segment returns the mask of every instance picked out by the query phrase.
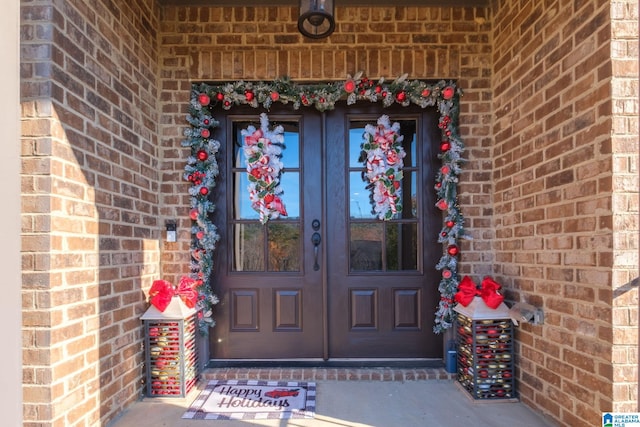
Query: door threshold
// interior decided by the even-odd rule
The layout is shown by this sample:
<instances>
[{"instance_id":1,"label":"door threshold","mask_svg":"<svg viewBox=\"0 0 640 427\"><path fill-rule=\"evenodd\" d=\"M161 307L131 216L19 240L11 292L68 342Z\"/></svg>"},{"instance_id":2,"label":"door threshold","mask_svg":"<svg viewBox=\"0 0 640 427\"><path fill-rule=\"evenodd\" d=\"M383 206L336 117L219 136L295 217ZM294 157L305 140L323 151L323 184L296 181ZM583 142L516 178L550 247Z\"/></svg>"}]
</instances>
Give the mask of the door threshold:
<instances>
[{"instance_id":1,"label":"door threshold","mask_svg":"<svg viewBox=\"0 0 640 427\"><path fill-rule=\"evenodd\" d=\"M209 369L220 368L442 368L444 364L442 359L416 358L339 358L326 360L320 359L306 359L211 359L207 365Z\"/></svg>"}]
</instances>

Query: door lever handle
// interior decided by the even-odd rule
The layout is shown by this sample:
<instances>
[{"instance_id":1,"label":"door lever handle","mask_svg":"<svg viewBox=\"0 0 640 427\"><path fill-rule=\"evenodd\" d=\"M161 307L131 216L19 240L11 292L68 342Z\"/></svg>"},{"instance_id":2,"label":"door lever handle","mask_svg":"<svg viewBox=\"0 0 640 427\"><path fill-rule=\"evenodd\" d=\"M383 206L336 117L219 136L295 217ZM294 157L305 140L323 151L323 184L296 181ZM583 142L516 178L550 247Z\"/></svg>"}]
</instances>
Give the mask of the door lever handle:
<instances>
[{"instance_id":1,"label":"door lever handle","mask_svg":"<svg viewBox=\"0 0 640 427\"><path fill-rule=\"evenodd\" d=\"M314 265L313 267L314 271L318 271L320 267L318 261L319 250L319 246L321 242L321 237L319 233L318 232L314 232L311 238L311 240L314 246Z\"/></svg>"}]
</instances>

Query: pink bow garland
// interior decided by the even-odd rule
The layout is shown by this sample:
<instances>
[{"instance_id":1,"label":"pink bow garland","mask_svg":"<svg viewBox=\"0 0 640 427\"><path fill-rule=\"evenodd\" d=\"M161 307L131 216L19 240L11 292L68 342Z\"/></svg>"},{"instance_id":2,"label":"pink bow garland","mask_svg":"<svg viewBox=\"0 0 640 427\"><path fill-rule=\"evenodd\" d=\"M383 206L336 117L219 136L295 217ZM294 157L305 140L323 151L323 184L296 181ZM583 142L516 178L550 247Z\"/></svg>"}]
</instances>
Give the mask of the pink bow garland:
<instances>
[{"instance_id":1,"label":"pink bow garland","mask_svg":"<svg viewBox=\"0 0 640 427\"><path fill-rule=\"evenodd\" d=\"M159 311L164 312L174 296L179 296L188 308L194 308L198 299L198 293L196 289L197 280L184 276L180 280L179 284L176 288L170 283L164 280L158 280L154 281L149 291L150 303L158 309Z\"/></svg>"},{"instance_id":2,"label":"pink bow garland","mask_svg":"<svg viewBox=\"0 0 640 427\"><path fill-rule=\"evenodd\" d=\"M484 278L481 284L481 289L478 289L476 285L469 276L465 276L460 283L458 287L458 291L454 297L455 301L461 304L465 307L469 305L475 296L480 296L488 307L495 309L504 301L504 296L497 292L502 287L490 277L488 276Z\"/></svg>"},{"instance_id":3,"label":"pink bow garland","mask_svg":"<svg viewBox=\"0 0 640 427\"><path fill-rule=\"evenodd\" d=\"M263 136L262 130L258 129L255 132L250 135L245 136L245 143L250 146L253 145L257 145L259 141Z\"/></svg>"}]
</instances>

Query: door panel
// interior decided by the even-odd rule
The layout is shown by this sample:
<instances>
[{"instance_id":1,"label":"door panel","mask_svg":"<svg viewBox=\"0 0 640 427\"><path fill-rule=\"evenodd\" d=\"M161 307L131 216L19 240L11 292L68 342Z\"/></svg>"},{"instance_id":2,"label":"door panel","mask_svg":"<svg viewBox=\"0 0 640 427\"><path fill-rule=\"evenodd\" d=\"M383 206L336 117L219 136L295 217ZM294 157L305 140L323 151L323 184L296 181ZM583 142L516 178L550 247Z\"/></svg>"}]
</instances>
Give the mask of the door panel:
<instances>
[{"instance_id":1,"label":"door panel","mask_svg":"<svg viewBox=\"0 0 640 427\"><path fill-rule=\"evenodd\" d=\"M379 220L372 211L368 190L362 176L363 165L358 158L365 124L375 124L381 112L372 113L372 108L358 108L352 106L338 108L330 113L327 120L327 158L331 160L333 173L327 173L327 194L334 195L327 213L327 247L329 354L331 358L408 358L441 357L441 342L432 332L434 310L437 303L437 277L433 267L439 257L440 245L436 242L440 225L439 216L434 207L433 188L435 148L439 139L436 113L414 108L384 109L393 122L401 123L400 133L404 136L403 145L407 154L404 160L404 175L402 183L403 211L388 222Z\"/></svg>"},{"instance_id":2,"label":"door panel","mask_svg":"<svg viewBox=\"0 0 640 427\"><path fill-rule=\"evenodd\" d=\"M321 200L310 191L301 191L305 187L317 187L321 179L321 170L316 165L320 156L320 114L292 114L289 108L283 115L274 110L268 115L272 126L283 125L285 129L285 144L282 161L285 166L280 183L285 192L282 196L288 215L273 219L263 226L259 221L259 215L251 207L247 190L248 182L243 152L241 131L250 125L260 129L259 112L251 108L237 108L220 120L219 139L227 142L220 158L221 188L216 195L215 223L219 226L221 239L215 255L213 286L221 300L215 312L216 325L212 330L210 353L213 358L236 359L323 358L323 310L322 271L313 270L312 220L321 215Z\"/></svg>"}]
</instances>

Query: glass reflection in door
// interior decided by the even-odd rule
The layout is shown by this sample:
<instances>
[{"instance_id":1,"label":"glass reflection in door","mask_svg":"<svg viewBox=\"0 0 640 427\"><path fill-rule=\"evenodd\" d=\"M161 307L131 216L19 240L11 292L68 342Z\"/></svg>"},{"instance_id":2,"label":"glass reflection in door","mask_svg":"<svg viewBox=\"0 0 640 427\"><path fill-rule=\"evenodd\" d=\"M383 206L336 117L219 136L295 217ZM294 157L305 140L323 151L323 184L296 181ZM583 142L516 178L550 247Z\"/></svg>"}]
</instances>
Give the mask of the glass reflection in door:
<instances>
[{"instance_id":1,"label":"glass reflection in door","mask_svg":"<svg viewBox=\"0 0 640 427\"><path fill-rule=\"evenodd\" d=\"M284 144L281 161L284 165L280 179L280 185L283 190L281 197L288 215L269 220L264 226L259 221L259 213L252 208L249 196L249 181L247 175L246 159L243 150L243 139L241 132L250 125L259 128L261 124L257 121L239 120L233 122L233 134L234 142L232 175L233 206L230 224L233 242L232 261L232 270L238 272L294 272L301 271L301 219L300 215L301 185L300 137L298 121L272 122L273 127L280 125L284 127Z\"/></svg>"},{"instance_id":2,"label":"glass reflection in door","mask_svg":"<svg viewBox=\"0 0 640 427\"><path fill-rule=\"evenodd\" d=\"M402 143L405 153L401 194L402 212L395 214L390 221L379 221L373 210L371 192L367 187L368 183L364 174L364 166L361 160L363 138L365 127L371 121L351 120L348 135L348 162L349 232L350 258L349 271L354 272L381 271L415 271L419 269L418 260L419 245L418 240L419 197L417 151L416 140L417 122L414 118L405 120L397 120L400 124L400 132L404 137Z\"/></svg>"}]
</instances>

